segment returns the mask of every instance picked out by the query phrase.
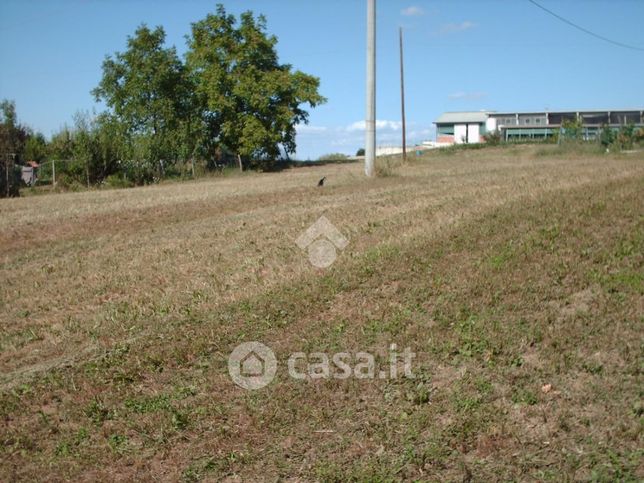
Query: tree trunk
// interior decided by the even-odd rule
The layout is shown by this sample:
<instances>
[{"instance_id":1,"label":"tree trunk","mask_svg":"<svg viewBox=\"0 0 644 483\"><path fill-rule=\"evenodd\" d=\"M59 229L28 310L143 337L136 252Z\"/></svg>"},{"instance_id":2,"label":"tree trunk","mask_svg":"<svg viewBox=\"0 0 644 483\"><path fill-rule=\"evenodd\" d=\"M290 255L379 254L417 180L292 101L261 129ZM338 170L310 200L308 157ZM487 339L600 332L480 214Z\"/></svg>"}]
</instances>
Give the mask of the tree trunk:
<instances>
[{"instance_id":1,"label":"tree trunk","mask_svg":"<svg viewBox=\"0 0 644 483\"><path fill-rule=\"evenodd\" d=\"M240 171L244 172L243 171L243 166L241 157L238 153L237 155L237 158Z\"/></svg>"}]
</instances>

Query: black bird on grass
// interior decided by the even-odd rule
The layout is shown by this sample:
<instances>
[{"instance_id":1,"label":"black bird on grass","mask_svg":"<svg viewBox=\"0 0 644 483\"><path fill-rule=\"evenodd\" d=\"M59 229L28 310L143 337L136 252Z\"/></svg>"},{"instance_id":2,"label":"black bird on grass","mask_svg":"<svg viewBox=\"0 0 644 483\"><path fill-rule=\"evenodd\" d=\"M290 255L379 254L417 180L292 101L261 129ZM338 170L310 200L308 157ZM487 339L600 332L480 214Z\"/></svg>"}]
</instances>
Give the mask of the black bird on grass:
<instances>
[{"instance_id":1,"label":"black bird on grass","mask_svg":"<svg viewBox=\"0 0 644 483\"><path fill-rule=\"evenodd\" d=\"M317 185L318 187L322 187L323 186L326 179L326 176L319 180L319 181Z\"/></svg>"}]
</instances>

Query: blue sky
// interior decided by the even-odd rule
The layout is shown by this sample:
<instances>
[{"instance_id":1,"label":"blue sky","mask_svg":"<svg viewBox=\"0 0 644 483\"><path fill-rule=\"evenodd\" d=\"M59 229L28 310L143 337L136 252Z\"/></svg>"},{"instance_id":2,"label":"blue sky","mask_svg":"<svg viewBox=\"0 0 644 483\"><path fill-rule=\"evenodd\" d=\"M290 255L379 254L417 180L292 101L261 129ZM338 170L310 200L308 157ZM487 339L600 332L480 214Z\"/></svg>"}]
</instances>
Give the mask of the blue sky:
<instances>
[{"instance_id":1,"label":"blue sky","mask_svg":"<svg viewBox=\"0 0 644 483\"><path fill-rule=\"evenodd\" d=\"M377 112L379 145L400 144L398 26L405 30L405 65L408 136L411 143L433 138L432 122L444 110L540 110L644 107L644 52L620 48L587 35L552 17L525 0L432 1L428 0L379 0L377 7ZM216 1L184 0L0 0L0 97L15 100L20 121L49 136L66 123L71 124L75 111L99 109L89 91L98 84L104 55L125 49L126 38L140 23L166 28L167 42L183 54L191 23L200 19L215 8ZM365 101L366 0L241 0L222 2L231 14L249 10L266 15L269 31L277 36L280 61L321 78L321 93L329 99L327 104L311 111L310 124L298 131L298 157L314 159L325 153L338 152L352 154L363 145ZM644 47L644 0L539 0L542 5L588 29L619 42Z\"/></svg>"}]
</instances>

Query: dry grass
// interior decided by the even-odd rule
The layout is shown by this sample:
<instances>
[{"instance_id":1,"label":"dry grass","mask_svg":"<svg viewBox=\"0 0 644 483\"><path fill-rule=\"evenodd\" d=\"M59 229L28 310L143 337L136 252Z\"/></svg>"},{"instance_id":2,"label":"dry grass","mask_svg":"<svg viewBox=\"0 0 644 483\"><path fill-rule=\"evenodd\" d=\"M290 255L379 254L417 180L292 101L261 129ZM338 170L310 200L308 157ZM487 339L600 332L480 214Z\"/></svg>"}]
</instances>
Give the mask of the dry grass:
<instances>
[{"instance_id":1,"label":"dry grass","mask_svg":"<svg viewBox=\"0 0 644 483\"><path fill-rule=\"evenodd\" d=\"M135 189L41 196L0 202L0 242L3 246L0 351L3 427L1 470L7 479L187 479L239 477L246 479L302 478L306 480L425 479L585 479L642 478L641 449L642 197L644 166L642 158L536 156L532 147L427 155L404 166L388 166L396 175L366 182L360 165L337 165ZM370 350L380 354L390 342L412 346L418 354L414 381L292 381L282 374L264 390L248 393L230 383L225 364L227 354L241 340L263 340L284 360L294 351ZM351 240L329 271L314 270L293 240L323 213ZM317 179L326 174L328 186L315 188Z\"/></svg>"}]
</instances>

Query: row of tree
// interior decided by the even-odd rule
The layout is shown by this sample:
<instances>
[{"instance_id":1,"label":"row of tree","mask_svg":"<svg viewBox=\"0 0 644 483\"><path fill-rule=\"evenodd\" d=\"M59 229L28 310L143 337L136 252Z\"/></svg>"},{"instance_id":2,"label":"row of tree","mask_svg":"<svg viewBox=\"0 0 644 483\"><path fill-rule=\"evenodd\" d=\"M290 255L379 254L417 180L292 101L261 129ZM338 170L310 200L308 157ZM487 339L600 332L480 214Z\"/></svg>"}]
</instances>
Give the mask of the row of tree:
<instances>
[{"instance_id":1,"label":"row of tree","mask_svg":"<svg viewBox=\"0 0 644 483\"><path fill-rule=\"evenodd\" d=\"M319 79L279 62L276 50L277 38L267 33L266 19L247 11L237 19L218 4L216 11L192 25L185 56L180 58L174 46L166 46L164 28L141 26L127 40L127 50L105 57L100 83L91 93L108 108L97 116L77 114L72 128L64 128L47 143L42 135L33 133L17 123L14 104L6 100L2 106L0 150L12 154L16 165L28 160L41 161L48 157L60 161L56 167L60 177L90 184L117 177L135 184L141 184L188 169L194 172L195 160L211 168L232 160L241 168L270 169L277 160L295 152L296 124L309 122L306 107L314 107L327 101L319 92Z\"/></svg>"}]
</instances>

